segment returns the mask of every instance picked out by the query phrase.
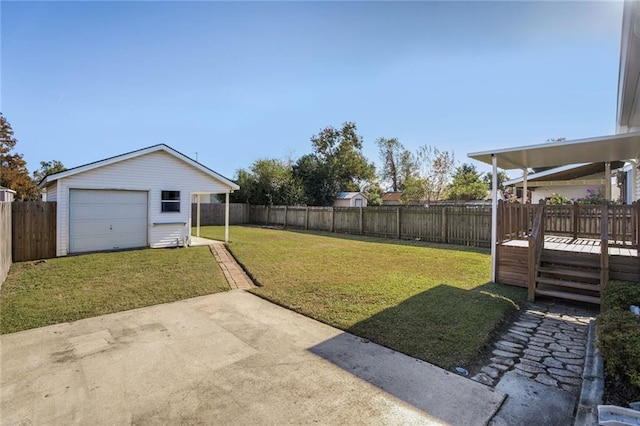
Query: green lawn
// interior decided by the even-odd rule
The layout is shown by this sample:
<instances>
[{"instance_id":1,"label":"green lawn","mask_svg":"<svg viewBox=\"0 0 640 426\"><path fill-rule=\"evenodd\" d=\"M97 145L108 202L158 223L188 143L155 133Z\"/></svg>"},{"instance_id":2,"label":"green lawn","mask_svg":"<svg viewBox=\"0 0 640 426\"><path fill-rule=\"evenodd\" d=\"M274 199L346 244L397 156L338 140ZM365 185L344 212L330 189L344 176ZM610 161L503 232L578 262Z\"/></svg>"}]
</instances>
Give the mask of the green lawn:
<instances>
[{"instance_id":1,"label":"green lawn","mask_svg":"<svg viewBox=\"0 0 640 426\"><path fill-rule=\"evenodd\" d=\"M0 290L0 333L9 333L32 328L183 299L228 290L229 288L221 271L207 247L197 247L188 249L152 249L93 254L50 259L43 263L27 262L17 263L12 266L7 279Z\"/></svg>"},{"instance_id":2,"label":"green lawn","mask_svg":"<svg viewBox=\"0 0 640 426\"><path fill-rule=\"evenodd\" d=\"M293 310L410 355L447 368L457 365L468 365L491 338L493 332L527 297L524 289L490 283L490 256L488 251L461 247L358 237L336 234L285 231L235 226L230 229L230 248L233 254L261 286L254 293ZM223 238L223 227L201 227L201 236L217 239Z\"/></svg>"}]
</instances>

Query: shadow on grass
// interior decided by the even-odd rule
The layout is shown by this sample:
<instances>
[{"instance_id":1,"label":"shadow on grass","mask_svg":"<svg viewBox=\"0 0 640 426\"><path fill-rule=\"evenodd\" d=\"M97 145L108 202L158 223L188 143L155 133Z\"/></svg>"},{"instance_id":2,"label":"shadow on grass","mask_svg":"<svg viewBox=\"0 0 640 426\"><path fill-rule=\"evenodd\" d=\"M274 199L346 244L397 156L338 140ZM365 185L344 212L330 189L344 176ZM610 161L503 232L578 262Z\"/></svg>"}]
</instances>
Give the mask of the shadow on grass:
<instances>
[{"instance_id":1,"label":"shadow on grass","mask_svg":"<svg viewBox=\"0 0 640 426\"><path fill-rule=\"evenodd\" d=\"M455 420L446 418L444 413L434 412L434 401L446 396L452 401L458 401L458 392L466 392L467 388L461 390L458 386L468 384L450 370L456 366L471 363L491 343L494 333L518 310L524 291L514 291L515 300L495 290L501 290L495 283L487 283L473 290L464 290L443 284L418 294L393 307L384 310L354 325L347 330L350 334L344 333L308 349L313 353L417 408L446 421ZM416 360L410 356L436 364L445 369Z\"/></svg>"},{"instance_id":2,"label":"shadow on grass","mask_svg":"<svg viewBox=\"0 0 640 426\"><path fill-rule=\"evenodd\" d=\"M240 226L247 227L290 232L303 234L312 235L356 241L371 242L385 244L410 246L413 247L421 247L470 252L488 254L490 253L490 249L486 248L434 242L430 242L418 240L394 239L390 238L333 232L313 230L306 230L294 228L284 228L276 226L252 225L246 224Z\"/></svg>"}]
</instances>

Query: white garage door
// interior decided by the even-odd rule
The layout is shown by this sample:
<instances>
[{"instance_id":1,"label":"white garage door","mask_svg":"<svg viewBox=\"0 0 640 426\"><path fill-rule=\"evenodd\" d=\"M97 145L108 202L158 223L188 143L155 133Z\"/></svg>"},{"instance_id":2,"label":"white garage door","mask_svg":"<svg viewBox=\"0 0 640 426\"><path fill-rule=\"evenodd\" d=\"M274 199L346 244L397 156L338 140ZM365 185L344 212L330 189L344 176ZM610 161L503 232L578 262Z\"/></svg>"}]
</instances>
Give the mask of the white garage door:
<instances>
[{"instance_id":1,"label":"white garage door","mask_svg":"<svg viewBox=\"0 0 640 426\"><path fill-rule=\"evenodd\" d=\"M69 222L69 252L73 253L143 247L147 246L147 192L142 191L86 190L70 189Z\"/></svg>"}]
</instances>

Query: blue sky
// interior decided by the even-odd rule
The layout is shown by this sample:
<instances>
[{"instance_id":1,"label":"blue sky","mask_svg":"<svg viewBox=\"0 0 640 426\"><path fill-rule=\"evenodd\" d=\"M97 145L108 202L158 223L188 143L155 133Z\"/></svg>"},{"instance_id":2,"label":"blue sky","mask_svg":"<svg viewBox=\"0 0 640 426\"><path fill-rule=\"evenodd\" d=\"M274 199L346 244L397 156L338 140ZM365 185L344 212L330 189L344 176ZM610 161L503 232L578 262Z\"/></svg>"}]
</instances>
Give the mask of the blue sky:
<instances>
[{"instance_id":1,"label":"blue sky","mask_svg":"<svg viewBox=\"0 0 640 426\"><path fill-rule=\"evenodd\" d=\"M10 122L18 140L17 151L23 154L32 172L42 160L58 160L71 167L163 142L211 167L229 178L259 158L296 158L311 151L310 137L326 126L355 120L368 158L378 163L377 137L397 137L411 151L424 144L453 151L458 162L469 162L466 153L542 142L551 137L581 138L615 133L615 122L622 2L13 2L1 1L0 6L1 32L1 110Z\"/></svg>"}]
</instances>

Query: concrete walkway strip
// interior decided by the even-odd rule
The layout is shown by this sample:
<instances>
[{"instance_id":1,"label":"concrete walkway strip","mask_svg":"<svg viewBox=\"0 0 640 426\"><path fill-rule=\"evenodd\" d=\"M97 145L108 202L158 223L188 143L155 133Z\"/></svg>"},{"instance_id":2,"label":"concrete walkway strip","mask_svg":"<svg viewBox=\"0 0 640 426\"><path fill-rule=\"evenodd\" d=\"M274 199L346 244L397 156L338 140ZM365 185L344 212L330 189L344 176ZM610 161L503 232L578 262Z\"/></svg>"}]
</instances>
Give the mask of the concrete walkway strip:
<instances>
[{"instance_id":1,"label":"concrete walkway strip","mask_svg":"<svg viewBox=\"0 0 640 426\"><path fill-rule=\"evenodd\" d=\"M372 343L277 306L243 291L232 291L0 336L1 378L0 424L243 424L429 424L484 425L491 419L505 398L504 393Z\"/></svg>"}]
</instances>

